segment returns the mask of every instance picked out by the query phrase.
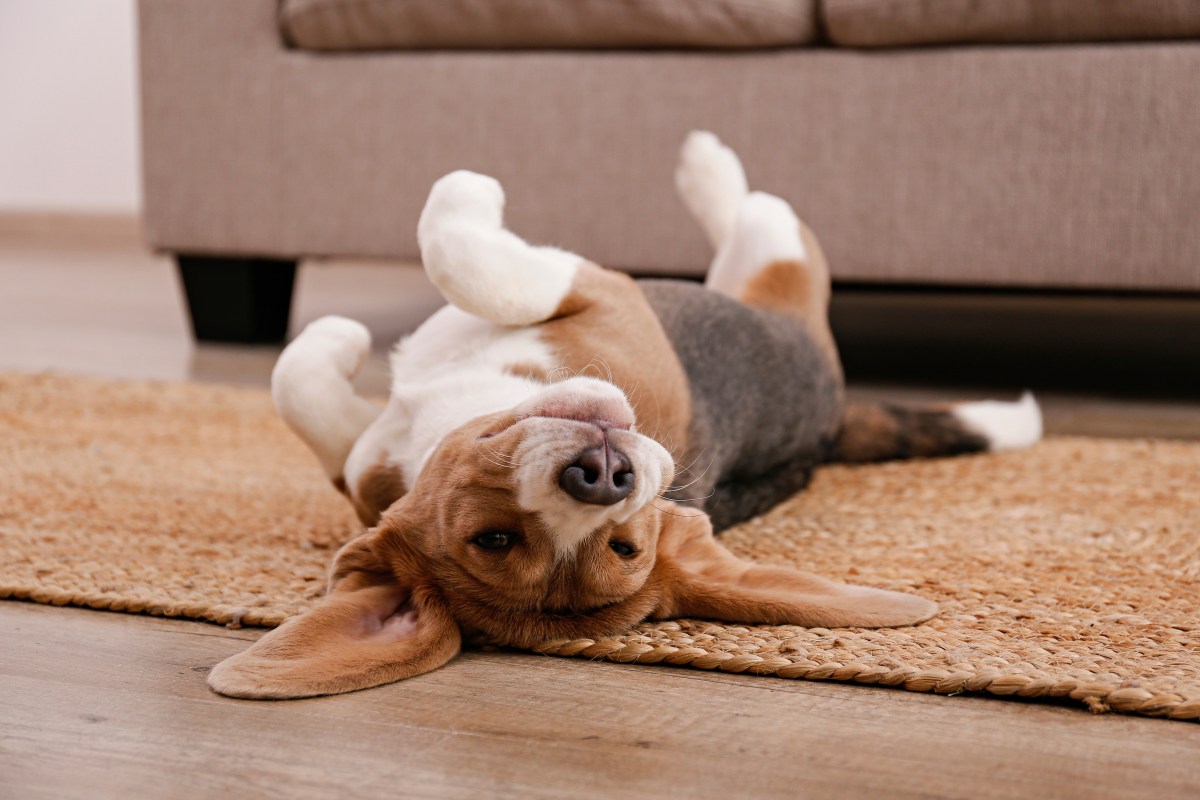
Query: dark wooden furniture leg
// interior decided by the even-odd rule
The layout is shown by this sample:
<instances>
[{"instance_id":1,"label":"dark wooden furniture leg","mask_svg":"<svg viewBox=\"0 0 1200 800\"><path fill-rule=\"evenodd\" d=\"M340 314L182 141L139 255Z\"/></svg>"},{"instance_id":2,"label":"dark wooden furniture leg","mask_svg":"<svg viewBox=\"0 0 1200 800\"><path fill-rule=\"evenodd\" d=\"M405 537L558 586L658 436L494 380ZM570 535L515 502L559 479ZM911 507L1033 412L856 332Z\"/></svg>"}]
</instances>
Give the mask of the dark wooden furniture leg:
<instances>
[{"instance_id":1,"label":"dark wooden furniture leg","mask_svg":"<svg viewBox=\"0 0 1200 800\"><path fill-rule=\"evenodd\" d=\"M241 258L177 254L176 259L190 314L196 340L245 343L272 343L282 341L287 333L296 266L296 261L259 258Z\"/></svg>"}]
</instances>

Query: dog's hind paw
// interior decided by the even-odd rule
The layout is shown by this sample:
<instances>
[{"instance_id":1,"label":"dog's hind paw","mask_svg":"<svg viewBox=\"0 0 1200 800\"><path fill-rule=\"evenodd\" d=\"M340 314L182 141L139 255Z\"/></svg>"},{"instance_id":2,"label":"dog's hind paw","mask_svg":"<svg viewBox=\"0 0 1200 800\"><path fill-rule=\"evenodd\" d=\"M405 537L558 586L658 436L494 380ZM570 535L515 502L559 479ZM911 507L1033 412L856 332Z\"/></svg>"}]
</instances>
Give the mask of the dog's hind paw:
<instances>
[{"instance_id":1,"label":"dog's hind paw","mask_svg":"<svg viewBox=\"0 0 1200 800\"><path fill-rule=\"evenodd\" d=\"M676 189L689 210L703 228L714 249L719 249L729 236L734 226L739 205L748 192L747 180L739 157L715 135L706 131L692 131L686 138L681 148L675 175Z\"/></svg>"},{"instance_id":2,"label":"dog's hind paw","mask_svg":"<svg viewBox=\"0 0 1200 800\"><path fill-rule=\"evenodd\" d=\"M380 409L373 403L356 395L352 382L370 351L371 337L366 327L356 321L337 316L325 316L311 323L283 350L272 372L271 390L276 409L285 422L311 448L332 480L341 476L345 460L355 441L377 416Z\"/></svg>"}]
</instances>

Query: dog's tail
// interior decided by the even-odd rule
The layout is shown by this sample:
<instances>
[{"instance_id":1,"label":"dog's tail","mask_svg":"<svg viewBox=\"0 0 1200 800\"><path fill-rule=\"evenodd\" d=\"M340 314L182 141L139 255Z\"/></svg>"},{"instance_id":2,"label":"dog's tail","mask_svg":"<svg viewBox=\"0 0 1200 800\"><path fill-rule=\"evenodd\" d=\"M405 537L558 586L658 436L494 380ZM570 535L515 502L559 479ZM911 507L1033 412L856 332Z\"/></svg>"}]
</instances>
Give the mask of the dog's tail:
<instances>
[{"instance_id":1,"label":"dog's tail","mask_svg":"<svg viewBox=\"0 0 1200 800\"><path fill-rule=\"evenodd\" d=\"M344 465L356 441L382 410L379 406L357 395L351 382L370 350L371 335L361 323L342 317L326 316L311 323L282 352L272 372L271 388L275 406L285 422L313 451L328 476L336 485L343 480Z\"/></svg>"},{"instance_id":2,"label":"dog's tail","mask_svg":"<svg viewBox=\"0 0 1200 800\"><path fill-rule=\"evenodd\" d=\"M1031 393L1026 392L1017 402L990 401L972 402L934 407L908 408L889 404L853 403L848 405L841 429L833 445L829 461L857 463L930 456L945 456L976 452L1020 449L1036 443L1042 436L1042 417L1040 407Z\"/></svg>"}]
</instances>

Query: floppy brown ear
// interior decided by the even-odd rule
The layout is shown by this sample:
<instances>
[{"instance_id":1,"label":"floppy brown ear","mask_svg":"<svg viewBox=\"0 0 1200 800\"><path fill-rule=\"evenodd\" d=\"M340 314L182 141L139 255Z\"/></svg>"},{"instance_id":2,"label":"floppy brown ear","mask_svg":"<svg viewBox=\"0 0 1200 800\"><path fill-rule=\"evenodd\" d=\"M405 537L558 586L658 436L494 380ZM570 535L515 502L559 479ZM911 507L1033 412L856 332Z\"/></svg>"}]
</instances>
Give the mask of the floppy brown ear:
<instances>
[{"instance_id":1,"label":"floppy brown ear","mask_svg":"<svg viewBox=\"0 0 1200 800\"><path fill-rule=\"evenodd\" d=\"M335 558L330 581L330 593L314 608L271 631L244 652L229 658L214 667L208 677L208 685L219 694L251 699L282 699L341 693L392 682L430 671L448 662L461 648L461 632L438 594L414 574L399 576L378 552L381 534L370 532L346 544Z\"/></svg>"},{"instance_id":2,"label":"floppy brown ear","mask_svg":"<svg viewBox=\"0 0 1200 800\"><path fill-rule=\"evenodd\" d=\"M788 567L759 565L737 558L715 539L707 515L690 509L676 508L664 516L658 546L656 569L662 589L662 599L653 616L659 618L695 617L745 623L790 624L811 627L888 627L914 624L932 617L939 609L935 603L913 595L835 582Z\"/></svg>"}]
</instances>

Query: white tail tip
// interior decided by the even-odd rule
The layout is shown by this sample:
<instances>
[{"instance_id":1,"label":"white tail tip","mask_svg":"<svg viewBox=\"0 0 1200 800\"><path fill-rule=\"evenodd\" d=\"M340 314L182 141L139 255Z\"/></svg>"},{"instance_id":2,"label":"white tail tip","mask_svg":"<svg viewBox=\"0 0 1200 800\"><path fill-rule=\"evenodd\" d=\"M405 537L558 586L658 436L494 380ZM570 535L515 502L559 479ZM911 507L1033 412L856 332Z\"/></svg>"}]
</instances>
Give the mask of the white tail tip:
<instances>
[{"instance_id":1,"label":"white tail tip","mask_svg":"<svg viewBox=\"0 0 1200 800\"><path fill-rule=\"evenodd\" d=\"M986 401L957 404L952 411L968 428L986 437L991 451L1002 451L1026 448L1039 441L1043 434L1043 419L1039 405L1031 392L1026 391L1016 402L996 401Z\"/></svg>"}]
</instances>

